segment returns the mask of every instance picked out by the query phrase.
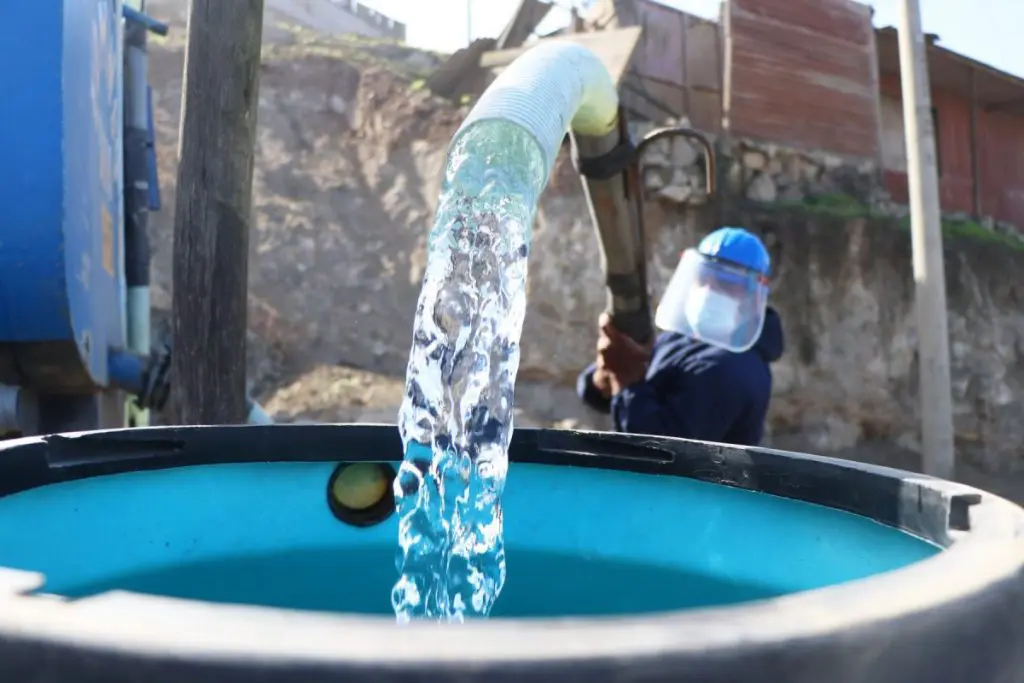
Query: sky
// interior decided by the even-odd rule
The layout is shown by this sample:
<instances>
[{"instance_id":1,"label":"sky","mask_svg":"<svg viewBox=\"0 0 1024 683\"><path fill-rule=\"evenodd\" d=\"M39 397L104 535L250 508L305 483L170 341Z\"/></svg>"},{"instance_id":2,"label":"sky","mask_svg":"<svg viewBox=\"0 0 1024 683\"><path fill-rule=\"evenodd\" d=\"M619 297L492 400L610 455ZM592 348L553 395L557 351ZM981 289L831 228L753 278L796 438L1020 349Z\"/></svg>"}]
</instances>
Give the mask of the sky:
<instances>
[{"instance_id":1,"label":"sky","mask_svg":"<svg viewBox=\"0 0 1024 683\"><path fill-rule=\"evenodd\" d=\"M1024 49L1019 47L1020 33L1024 23L1024 0L920 0L924 30L938 35L941 46L1024 78ZM362 3L406 24L408 42L418 47L449 53L465 46L470 25L473 38L495 37L501 32L519 4L519 0L361 0ZM720 0L659 0L664 4L702 17L718 18ZM867 3L875 8L876 26L898 26L898 0L873 0ZM555 8L540 28L541 32L564 25L568 17L568 10ZM556 0L556 4L569 6L570 0Z\"/></svg>"}]
</instances>

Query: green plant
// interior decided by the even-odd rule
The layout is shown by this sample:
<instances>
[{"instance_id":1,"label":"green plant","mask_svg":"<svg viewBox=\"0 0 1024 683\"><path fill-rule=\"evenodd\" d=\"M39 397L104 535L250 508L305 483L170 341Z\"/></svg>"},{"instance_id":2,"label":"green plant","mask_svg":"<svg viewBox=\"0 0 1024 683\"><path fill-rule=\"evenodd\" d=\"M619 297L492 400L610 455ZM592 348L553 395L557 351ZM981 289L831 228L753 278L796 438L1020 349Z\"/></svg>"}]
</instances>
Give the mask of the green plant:
<instances>
[{"instance_id":1,"label":"green plant","mask_svg":"<svg viewBox=\"0 0 1024 683\"><path fill-rule=\"evenodd\" d=\"M765 208L817 215L829 216L844 219L864 218L884 220L890 217L880 213L855 197L842 194L828 194L808 198L803 201L790 201L767 204ZM991 230L975 220L942 218L942 230L944 235L954 241L963 239L1009 247L1015 250L1024 251L1024 239L1003 234ZM910 217L906 216L893 223L901 230L910 232Z\"/></svg>"}]
</instances>

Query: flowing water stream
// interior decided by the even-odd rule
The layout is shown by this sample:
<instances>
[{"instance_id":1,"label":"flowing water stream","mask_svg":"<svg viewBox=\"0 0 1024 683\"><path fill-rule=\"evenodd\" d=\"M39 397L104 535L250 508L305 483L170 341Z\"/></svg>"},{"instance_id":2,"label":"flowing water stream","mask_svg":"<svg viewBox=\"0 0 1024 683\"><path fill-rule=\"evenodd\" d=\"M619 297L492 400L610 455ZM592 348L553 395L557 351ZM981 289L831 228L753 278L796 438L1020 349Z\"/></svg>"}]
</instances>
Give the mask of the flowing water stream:
<instances>
[{"instance_id":1,"label":"flowing water stream","mask_svg":"<svg viewBox=\"0 0 1024 683\"><path fill-rule=\"evenodd\" d=\"M486 120L469 126L456 137L449 153L439 205L428 240L428 263L417 308L404 397L398 420L406 455L395 484L399 526L399 578L392 591L392 603L399 623L419 619L450 622L488 615L506 580L501 498L508 468L507 450L513 429L514 386L520 358L519 343L525 314L527 265L535 210L549 171L539 144L527 130L506 121Z\"/></svg>"}]
</instances>

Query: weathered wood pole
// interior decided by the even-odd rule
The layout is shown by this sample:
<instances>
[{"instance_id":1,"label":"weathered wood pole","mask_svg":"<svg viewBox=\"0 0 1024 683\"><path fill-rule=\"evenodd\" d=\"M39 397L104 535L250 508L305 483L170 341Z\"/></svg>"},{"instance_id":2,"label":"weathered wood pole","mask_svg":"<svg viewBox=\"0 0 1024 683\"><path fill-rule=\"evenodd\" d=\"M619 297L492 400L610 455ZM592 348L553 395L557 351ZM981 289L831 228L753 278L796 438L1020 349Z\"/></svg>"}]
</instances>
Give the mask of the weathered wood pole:
<instances>
[{"instance_id":1,"label":"weathered wood pole","mask_svg":"<svg viewBox=\"0 0 1024 683\"><path fill-rule=\"evenodd\" d=\"M264 0L190 0L184 75L173 248L173 327L172 408L179 424L222 424L246 422L246 349L248 252Z\"/></svg>"}]
</instances>

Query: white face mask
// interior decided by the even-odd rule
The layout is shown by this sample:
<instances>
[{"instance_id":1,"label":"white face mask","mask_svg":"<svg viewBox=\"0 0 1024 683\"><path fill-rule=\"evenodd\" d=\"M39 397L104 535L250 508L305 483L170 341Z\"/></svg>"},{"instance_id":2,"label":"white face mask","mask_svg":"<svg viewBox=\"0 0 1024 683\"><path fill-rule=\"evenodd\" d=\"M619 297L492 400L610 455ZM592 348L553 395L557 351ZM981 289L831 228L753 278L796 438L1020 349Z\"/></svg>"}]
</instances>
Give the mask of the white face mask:
<instances>
[{"instance_id":1,"label":"white face mask","mask_svg":"<svg viewBox=\"0 0 1024 683\"><path fill-rule=\"evenodd\" d=\"M685 314L690 327L699 334L711 338L723 339L731 336L738 322L739 302L731 297L708 288L704 287L691 293L685 304Z\"/></svg>"}]
</instances>

